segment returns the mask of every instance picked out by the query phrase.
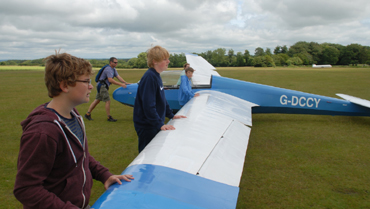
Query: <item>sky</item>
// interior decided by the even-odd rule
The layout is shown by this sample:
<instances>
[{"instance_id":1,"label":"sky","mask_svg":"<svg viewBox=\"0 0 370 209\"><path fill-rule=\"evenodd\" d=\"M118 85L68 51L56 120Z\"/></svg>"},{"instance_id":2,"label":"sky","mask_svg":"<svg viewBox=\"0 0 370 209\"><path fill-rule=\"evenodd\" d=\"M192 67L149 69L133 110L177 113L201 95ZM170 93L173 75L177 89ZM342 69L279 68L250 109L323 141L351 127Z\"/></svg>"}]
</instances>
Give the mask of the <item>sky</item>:
<instances>
[{"instance_id":1,"label":"sky","mask_svg":"<svg viewBox=\"0 0 370 209\"><path fill-rule=\"evenodd\" d=\"M167 49L171 54L190 53L200 53L219 48L233 49L235 54L247 50L253 55L256 47L269 48L273 51L276 47L285 45L289 47L299 41L340 44L345 46L354 43L370 47L370 0L213 0L62 0L0 0L0 60L13 59L38 59L54 54L55 50L69 53L78 57L90 59L107 59L113 56L119 58L132 58L154 46L159 45Z\"/></svg>"}]
</instances>

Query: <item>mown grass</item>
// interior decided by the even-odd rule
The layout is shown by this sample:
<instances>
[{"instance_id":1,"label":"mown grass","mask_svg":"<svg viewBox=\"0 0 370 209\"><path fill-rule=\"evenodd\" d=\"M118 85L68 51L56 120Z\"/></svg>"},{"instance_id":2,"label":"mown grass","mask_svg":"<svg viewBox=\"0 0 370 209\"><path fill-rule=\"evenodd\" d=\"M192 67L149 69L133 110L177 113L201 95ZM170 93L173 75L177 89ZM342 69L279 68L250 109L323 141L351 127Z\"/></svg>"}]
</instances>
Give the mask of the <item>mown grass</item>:
<instances>
[{"instance_id":1,"label":"mown grass","mask_svg":"<svg viewBox=\"0 0 370 209\"><path fill-rule=\"evenodd\" d=\"M36 71L43 71L44 69L44 67L40 66L0 66L0 71L5 70L17 71L21 70L20 71L24 70L31 71L29 70Z\"/></svg>"},{"instance_id":2,"label":"mown grass","mask_svg":"<svg viewBox=\"0 0 370 209\"><path fill-rule=\"evenodd\" d=\"M253 125L240 186L240 191L237 208L370 208L370 138L369 134L370 118L366 117L266 114L253 114ZM39 104L49 101L43 79L43 72L32 70L0 71L1 82L0 119L1 146L0 151L0 208L21 208L20 203L14 198L12 191L14 184L21 131L20 123ZM221 68L217 71L223 76L334 97L336 93L344 93L370 100L369 84L370 80L370 69L340 68L323 69L301 68ZM114 173L121 173L125 168L137 155L137 139L132 120L132 108L112 100L111 113L118 121L114 123L107 123L103 104L99 104L92 114L94 121L85 121L91 154ZM120 70L119 74L128 82L137 82L141 77L145 70ZM92 192L91 205L104 191L101 182L95 182ZM83 115L91 103L78 106L78 111ZM94 90L91 97L91 102L97 92Z\"/></svg>"}]
</instances>

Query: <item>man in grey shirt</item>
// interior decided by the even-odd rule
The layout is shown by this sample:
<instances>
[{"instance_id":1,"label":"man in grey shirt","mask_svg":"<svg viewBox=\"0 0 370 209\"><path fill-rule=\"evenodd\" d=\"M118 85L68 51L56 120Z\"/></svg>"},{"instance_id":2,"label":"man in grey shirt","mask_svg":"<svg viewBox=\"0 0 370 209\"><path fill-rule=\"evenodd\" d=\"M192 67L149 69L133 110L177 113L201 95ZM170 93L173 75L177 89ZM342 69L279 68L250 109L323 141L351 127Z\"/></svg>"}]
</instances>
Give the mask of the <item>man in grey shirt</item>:
<instances>
[{"instance_id":1,"label":"man in grey shirt","mask_svg":"<svg viewBox=\"0 0 370 209\"><path fill-rule=\"evenodd\" d=\"M89 120L93 120L91 117L91 113L94 109L100 102L101 101L105 102L105 108L107 115L108 119L107 120L111 122L116 122L117 120L113 118L110 114L110 103L109 88L110 84L113 84L121 86L125 89L129 83L126 82L123 78L119 76L116 69L114 68L116 67L118 62L116 58L115 57L111 57L109 61L111 63L104 70L101 75L98 82L97 87L98 92L97 93L96 98L91 104L87 112L84 116L85 118ZM112 78L116 77L120 82L116 81Z\"/></svg>"}]
</instances>

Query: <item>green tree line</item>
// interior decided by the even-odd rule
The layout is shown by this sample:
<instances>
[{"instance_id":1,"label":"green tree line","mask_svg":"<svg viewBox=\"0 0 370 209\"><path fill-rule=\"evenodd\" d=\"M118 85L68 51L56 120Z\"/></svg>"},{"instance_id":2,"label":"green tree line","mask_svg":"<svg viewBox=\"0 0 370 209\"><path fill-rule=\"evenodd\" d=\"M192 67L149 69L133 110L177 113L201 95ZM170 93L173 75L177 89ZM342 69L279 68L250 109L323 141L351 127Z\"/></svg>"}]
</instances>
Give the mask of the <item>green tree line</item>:
<instances>
[{"instance_id":1,"label":"green tree line","mask_svg":"<svg viewBox=\"0 0 370 209\"><path fill-rule=\"evenodd\" d=\"M215 67L236 67L245 66L264 67L287 66L296 66L317 64L346 65L356 66L359 64L370 64L370 47L357 44L352 44L345 46L339 44L325 43L319 44L315 42L310 42L300 41L289 47L289 48L285 45L281 46L277 45L273 51L269 48L264 49L260 47L256 48L252 56L248 50L235 53L233 49L226 50L225 48L219 48L215 50L210 50L200 53L194 53L204 58ZM147 68L146 59L146 52L142 52L137 57L129 59L118 59L118 63L117 68ZM0 62L0 65L9 65L32 66L44 65L42 57L41 59L31 60L10 60ZM170 62L169 67L182 67L185 62L186 64L186 58L184 53L178 54L170 54ZM89 59L90 62L94 67L99 68L110 62L106 59Z\"/></svg>"}]
</instances>

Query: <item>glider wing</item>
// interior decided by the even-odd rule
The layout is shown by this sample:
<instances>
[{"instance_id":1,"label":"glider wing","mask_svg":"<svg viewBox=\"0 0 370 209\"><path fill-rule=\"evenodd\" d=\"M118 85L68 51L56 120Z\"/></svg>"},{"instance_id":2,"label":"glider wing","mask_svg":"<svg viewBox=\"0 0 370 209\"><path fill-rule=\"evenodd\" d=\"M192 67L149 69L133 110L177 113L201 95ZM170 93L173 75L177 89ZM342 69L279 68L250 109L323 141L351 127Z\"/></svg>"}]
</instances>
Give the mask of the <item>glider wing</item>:
<instances>
[{"instance_id":1,"label":"glider wing","mask_svg":"<svg viewBox=\"0 0 370 209\"><path fill-rule=\"evenodd\" d=\"M251 122L251 108L257 105L235 97L219 92L206 90L199 92L200 96L192 98L177 114L187 116L187 118L172 120L167 123L175 126L176 130L170 131L160 131L157 135L126 169L122 174L133 174L136 179L131 182L125 182L121 185L113 185L99 198L92 208L120 208L133 206L137 208L235 208L239 190L239 185L249 138Z\"/></svg>"}]
</instances>

